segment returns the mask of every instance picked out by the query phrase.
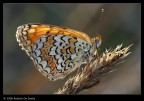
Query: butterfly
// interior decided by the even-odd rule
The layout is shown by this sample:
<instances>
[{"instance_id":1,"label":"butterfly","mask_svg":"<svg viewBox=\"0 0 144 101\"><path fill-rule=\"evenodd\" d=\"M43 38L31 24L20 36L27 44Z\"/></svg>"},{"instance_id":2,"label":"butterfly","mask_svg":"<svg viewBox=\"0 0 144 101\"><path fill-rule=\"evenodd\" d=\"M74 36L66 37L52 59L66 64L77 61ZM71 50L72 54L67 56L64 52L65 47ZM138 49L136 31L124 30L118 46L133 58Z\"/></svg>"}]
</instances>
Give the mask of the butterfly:
<instances>
[{"instance_id":1,"label":"butterfly","mask_svg":"<svg viewBox=\"0 0 144 101\"><path fill-rule=\"evenodd\" d=\"M25 24L18 27L16 33L16 37L17 41L21 47L27 54L32 60L36 68L46 77L53 81L63 78L70 73L87 61L91 61L93 56L94 56L94 51L101 45L102 39L100 34L98 34L95 38L91 38L86 34L82 32L78 31L68 28L53 25L37 24Z\"/></svg>"}]
</instances>

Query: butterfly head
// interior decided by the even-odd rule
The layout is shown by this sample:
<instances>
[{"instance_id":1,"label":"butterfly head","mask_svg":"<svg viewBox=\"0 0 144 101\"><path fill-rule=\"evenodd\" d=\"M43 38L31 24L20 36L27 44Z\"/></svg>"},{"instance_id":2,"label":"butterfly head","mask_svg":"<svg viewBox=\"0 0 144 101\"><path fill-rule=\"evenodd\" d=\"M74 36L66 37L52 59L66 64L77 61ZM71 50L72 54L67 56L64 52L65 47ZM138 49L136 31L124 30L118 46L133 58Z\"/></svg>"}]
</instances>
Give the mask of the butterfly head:
<instances>
[{"instance_id":1,"label":"butterfly head","mask_svg":"<svg viewBox=\"0 0 144 101\"><path fill-rule=\"evenodd\" d=\"M98 34L94 39L94 44L97 46L95 47L100 47L102 40L102 38L100 34Z\"/></svg>"}]
</instances>

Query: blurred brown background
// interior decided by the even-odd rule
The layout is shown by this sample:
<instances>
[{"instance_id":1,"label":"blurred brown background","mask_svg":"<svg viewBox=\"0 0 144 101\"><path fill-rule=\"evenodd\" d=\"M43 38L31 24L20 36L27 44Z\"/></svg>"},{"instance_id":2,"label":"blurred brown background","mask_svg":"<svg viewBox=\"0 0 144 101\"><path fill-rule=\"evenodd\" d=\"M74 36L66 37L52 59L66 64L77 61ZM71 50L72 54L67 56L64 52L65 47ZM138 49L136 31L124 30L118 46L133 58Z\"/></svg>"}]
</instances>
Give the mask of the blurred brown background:
<instances>
[{"instance_id":1,"label":"blurred brown background","mask_svg":"<svg viewBox=\"0 0 144 101\"><path fill-rule=\"evenodd\" d=\"M6 94L51 94L55 92L60 88L61 88L65 81L71 76L75 74L75 71L68 76L62 80L60 80L53 82L50 81L38 72L35 68L33 63L23 50L22 51L17 42L15 36L17 28L20 25L28 23L37 23L50 24L54 25L63 26L77 30L82 31L86 33L91 37L96 36L96 33L101 33L103 40L100 52L104 51L106 46L106 48L115 48L119 44L123 43L124 47L129 45L134 44L131 49L132 53L125 59L126 61L122 64L120 64L116 67L120 67L118 70L104 77L99 85L83 91L79 94L141 94L141 70L140 66L141 62L140 63L141 49L141 4L132 3L120 4L103 4L97 3L99 4L93 3L94 4L88 3L59 3L61 4L56 3L26 4L18 4L10 3L12 4L4 3L3 6L3 93ZM104 13L102 17L100 17L100 13L102 8L104 9ZM101 18L99 25L98 23L98 19Z\"/></svg>"}]
</instances>

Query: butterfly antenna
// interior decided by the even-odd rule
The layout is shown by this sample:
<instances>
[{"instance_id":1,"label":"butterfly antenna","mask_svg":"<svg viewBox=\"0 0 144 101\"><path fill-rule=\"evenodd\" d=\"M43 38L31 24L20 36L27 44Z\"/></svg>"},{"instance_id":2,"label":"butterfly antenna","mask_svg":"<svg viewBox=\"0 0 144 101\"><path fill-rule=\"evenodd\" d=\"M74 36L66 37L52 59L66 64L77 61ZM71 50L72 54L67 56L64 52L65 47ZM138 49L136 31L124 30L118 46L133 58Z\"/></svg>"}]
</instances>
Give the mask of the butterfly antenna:
<instances>
[{"instance_id":1,"label":"butterfly antenna","mask_svg":"<svg viewBox=\"0 0 144 101\"><path fill-rule=\"evenodd\" d=\"M99 37L99 33L98 32L101 20L102 20L104 13L104 9L102 8L100 12L100 16L97 23L98 23L97 26L96 32L97 30L96 34L98 35L95 35ZM96 56L99 61L100 57L97 45L96 46ZM100 41L101 41L101 40L100 39Z\"/></svg>"},{"instance_id":2,"label":"butterfly antenna","mask_svg":"<svg viewBox=\"0 0 144 101\"><path fill-rule=\"evenodd\" d=\"M102 8L100 12L99 17L97 22L97 26L96 30L97 36L98 34L99 27L103 18L104 13L104 9Z\"/></svg>"}]
</instances>

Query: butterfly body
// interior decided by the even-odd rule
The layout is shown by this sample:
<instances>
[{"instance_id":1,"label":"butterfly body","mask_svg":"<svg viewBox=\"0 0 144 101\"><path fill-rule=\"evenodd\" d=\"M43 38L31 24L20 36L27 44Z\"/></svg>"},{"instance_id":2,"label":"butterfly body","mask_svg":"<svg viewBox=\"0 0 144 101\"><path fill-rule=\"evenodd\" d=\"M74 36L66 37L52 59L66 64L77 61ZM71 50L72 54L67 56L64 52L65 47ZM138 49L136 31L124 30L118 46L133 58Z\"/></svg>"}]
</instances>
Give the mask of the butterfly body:
<instances>
[{"instance_id":1,"label":"butterfly body","mask_svg":"<svg viewBox=\"0 0 144 101\"><path fill-rule=\"evenodd\" d=\"M51 80L56 80L62 78L63 78L68 74L73 71L86 61L88 58L89 62L94 54L93 53L95 49L95 42L94 38L91 38L87 35L85 33L70 29L57 26L50 25L36 24L26 24L19 27L18 28L16 34L17 41L18 41L23 50L25 50L28 55L33 61L38 70L45 76L49 78ZM101 38L99 35L99 38L97 37L96 41L101 42Z\"/></svg>"}]
</instances>

